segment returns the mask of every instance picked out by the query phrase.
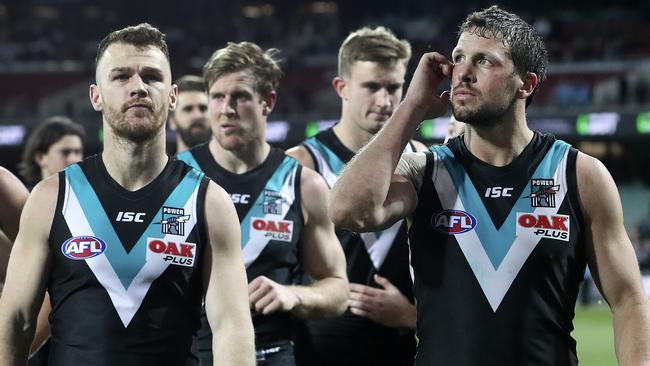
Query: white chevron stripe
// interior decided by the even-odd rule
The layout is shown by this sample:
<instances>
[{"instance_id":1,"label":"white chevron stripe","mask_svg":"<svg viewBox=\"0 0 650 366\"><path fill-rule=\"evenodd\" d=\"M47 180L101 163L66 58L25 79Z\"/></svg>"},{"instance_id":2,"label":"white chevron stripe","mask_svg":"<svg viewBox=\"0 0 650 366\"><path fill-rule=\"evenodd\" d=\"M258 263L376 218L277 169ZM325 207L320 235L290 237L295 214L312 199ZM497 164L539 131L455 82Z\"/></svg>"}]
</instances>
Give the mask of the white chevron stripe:
<instances>
[{"instance_id":1,"label":"white chevron stripe","mask_svg":"<svg viewBox=\"0 0 650 366\"><path fill-rule=\"evenodd\" d=\"M256 260L271 239L265 236L264 231L254 230L249 230L249 240L244 246L242 252L245 266L247 267ZM262 218L273 220L281 220L285 218L291 206L295 200L295 182L298 169L294 168L291 174L288 175L284 183L280 192L281 197L282 197L281 214L265 214Z\"/></svg>"},{"instance_id":2,"label":"white chevron stripe","mask_svg":"<svg viewBox=\"0 0 650 366\"><path fill-rule=\"evenodd\" d=\"M541 237L535 235L529 230L516 237L510 249L496 270L492 264L475 230L455 235L455 238L480 285L492 309L496 312L505 295L519 272L530 255L541 239ZM439 198L444 209L465 210L450 175L441 159L435 154L435 165L432 177ZM554 173L554 181L561 186L556 195L556 207L539 207L534 210L534 214L555 215L563 201L567 191L566 173L566 165L568 153L568 149Z\"/></svg>"},{"instance_id":3,"label":"white chevron stripe","mask_svg":"<svg viewBox=\"0 0 650 366\"><path fill-rule=\"evenodd\" d=\"M375 269L380 269L399 231L404 220L400 220L389 228L382 231L379 239L374 232L361 233L360 235L364 243Z\"/></svg>"},{"instance_id":4,"label":"white chevron stripe","mask_svg":"<svg viewBox=\"0 0 650 366\"><path fill-rule=\"evenodd\" d=\"M320 173L323 177L327 183L330 189L331 189L338 179L337 173L333 171L327 163L325 158L320 151L313 147L308 144L303 145L308 148L312 153L312 154L316 159L315 165Z\"/></svg>"},{"instance_id":5,"label":"white chevron stripe","mask_svg":"<svg viewBox=\"0 0 650 366\"><path fill-rule=\"evenodd\" d=\"M105 254L85 260L99 282L106 290L125 328L126 328L139 308L153 281L161 275L170 264L161 260L146 261L144 265L133 280L129 287L125 289ZM62 210L63 214L72 236L95 235L82 210L77 197L66 178L65 199ZM186 240L196 223L196 200L198 193L198 185L185 205L185 212L190 212L190 219L186 224L186 234L182 237L182 241ZM166 235L162 240L178 242L178 236ZM123 245L120 243L105 243L108 245Z\"/></svg>"}]
</instances>

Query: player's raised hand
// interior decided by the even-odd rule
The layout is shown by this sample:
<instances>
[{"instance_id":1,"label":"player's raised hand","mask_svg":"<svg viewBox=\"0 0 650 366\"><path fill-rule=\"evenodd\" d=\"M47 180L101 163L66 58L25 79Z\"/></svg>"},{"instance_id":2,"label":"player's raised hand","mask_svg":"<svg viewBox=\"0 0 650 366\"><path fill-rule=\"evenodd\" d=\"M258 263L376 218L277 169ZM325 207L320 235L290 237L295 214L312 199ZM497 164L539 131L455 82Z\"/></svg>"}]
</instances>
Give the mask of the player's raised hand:
<instances>
[{"instance_id":1,"label":"player's raised hand","mask_svg":"<svg viewBox=\"0 0 650 366\"><path fill-rule=\"evenodd\" d=\"M410 102L426 111L426 118L433 118L438 117L446 113L449 102L449 93L447 90L438 96L437 92L444 79L450 78L453 68L453 64L442 54L435 52L430 52L423 55L416 69L406 94L405 100Z\"/></svg>"}]
</instances>

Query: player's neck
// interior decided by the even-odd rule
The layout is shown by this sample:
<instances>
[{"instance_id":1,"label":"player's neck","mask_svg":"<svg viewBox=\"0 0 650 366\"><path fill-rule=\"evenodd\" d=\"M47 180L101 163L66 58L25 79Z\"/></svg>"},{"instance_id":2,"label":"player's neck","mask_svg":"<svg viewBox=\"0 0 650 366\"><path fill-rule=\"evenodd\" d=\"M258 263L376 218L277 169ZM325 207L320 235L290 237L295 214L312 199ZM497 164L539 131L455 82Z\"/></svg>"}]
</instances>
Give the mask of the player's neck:
<instances>
[{"instance_id":1,"label":"player's neck","mask_svg":"<svg viewBox=\"0 0 650 366\"><path fill-rule=\"evenodd\" d=\"M225 150L214 137L209 144L210 152L218 164L225 169L236 174L242 174L254 169L265 161L270 152L271 147L268 143L264 141L257 143L251 143L237 150Z\"/></svg>"},{"instance_id":2,"label":"player's neck","mask_svg":"<svg viewBox=\"0 0 650 366\"><path fill-rule=\"evenodd\" d=\"M57 172L53 172L46 168L41 168L41 176L40 174L41 180L46 178L56 173Z\"/></svg>"},{"instance_id":3,"label":"player's neck","mask_svg":"<svg viewBox=\"0 0 650 366\"><path fill-rule=\"evenodd\" d=\"M479 159L493 166L504 166L509 164L522 152L532 139L535 134L528 128L524 114L519 117L514 116L492 126L486 127L467 125L465 130L464 139L465 144L471 153Z\"/></svg>"},{"instance_id":4,"label":"player's neck","mask_svg":"<svg viewBox=\"0 0 650 366\"><path fill-rule=\"evenodd\" d=\"M181 138L177 138L177 148L176 153L179 153L183 151L188 150L189 147L185 144Z\"/></svg>"},{"instance_id":5,"label":"player's neck","mask_svg":"<svg viewBox=\"0 0 650 366\"><path fill-rule=\"evenodd\" d=\"M354 121L344 116L343 115L340 121L333 129L336 136L341 141L343 145L353 152L356 153L370 141L374 135L359 128Z\"/></svg>"},{"instance_id":6,"label":"player's neck","mask_svg":"<svg viewBox=\"0 0 650 366\"><path fill-rule=\"evenodd\" d=\"M127 190L131 191L135 191L145 186L155 179L163 170L169 159L165 151L165 133L164 128L154 137L150 140L138 143L124 139L114 135L109 129L105 129L106 133L104 139L104 150L102 154L102 159L110 176L119 184Z\"/></svg>"}]
</instances>

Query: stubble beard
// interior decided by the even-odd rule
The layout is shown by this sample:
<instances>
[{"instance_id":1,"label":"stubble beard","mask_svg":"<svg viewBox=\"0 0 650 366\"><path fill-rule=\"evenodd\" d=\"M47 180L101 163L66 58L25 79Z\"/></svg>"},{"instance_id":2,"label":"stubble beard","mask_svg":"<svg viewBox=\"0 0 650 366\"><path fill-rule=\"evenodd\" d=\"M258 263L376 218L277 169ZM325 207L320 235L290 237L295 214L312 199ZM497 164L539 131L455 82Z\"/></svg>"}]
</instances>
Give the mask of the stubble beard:
<instances>
[{"instance_id":1,"label":"stubble beard","mask_svg":"<svg viewBox=\"0 0 650 366\"><path fill-rule=\"evenodd\" d=\"M513 93L501 101L491 101L480 104L476 107L472 108L467 106L460 106L455 103L451 102L452 111L455 119L466 123L476 127L481 127L488 128L499 124L507 113L514 108L516 100L514 93Z\"/></svg>"},{"instance_id":2,"label":"stubble beard","mask_svg":"<svg viewBox=\"0 0 650 366\"><path fill-rule=\"evenodd\" d=\"M178 125L177 132L184 144L188 147L192 147L209 141L212 135L212 131L209 127L205 127L198 132L199 133L192 132L192 126L186 129L179 126Z\"/></svg>"},{"instance_id":3,"label":"stubble beard","mask_svg":"<svg viewBox=\"0 0 650 366\"><path fill-rule=\"evenodd\" d=\"M107 108L104 113L104 117L115 135L120 138L126 140L139 144L143 143L152 139L159 134L161 129L164 128L165 122L167 115L164 110L154 110L149 114L151 118L148 122L141 122L129 121L130 117L124 112L119 112L111 108Z\"/></svg>"}]
</instances>

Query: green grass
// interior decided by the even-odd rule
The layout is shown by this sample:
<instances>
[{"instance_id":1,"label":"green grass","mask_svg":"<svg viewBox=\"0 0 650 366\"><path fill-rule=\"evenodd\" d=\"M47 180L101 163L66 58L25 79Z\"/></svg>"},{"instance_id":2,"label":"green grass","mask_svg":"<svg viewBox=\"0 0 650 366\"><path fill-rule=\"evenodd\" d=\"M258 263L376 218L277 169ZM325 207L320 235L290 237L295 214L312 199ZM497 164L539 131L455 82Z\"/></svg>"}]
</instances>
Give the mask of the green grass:
<instances>
[{"instance_id":1,"label":"green grass","mask_svg":"<svg viewBox=\"0 0 650 366\"><path fill-rule=\"evenodd\" d=\"M577 307L574 322L575 331L571 334L577 340L577 349L580 366L604 366L617 365L614 349L613 330L611 320L611 314L609 308L605 305L599 305L601 306Z\"/></svg>"}]
</instances>

